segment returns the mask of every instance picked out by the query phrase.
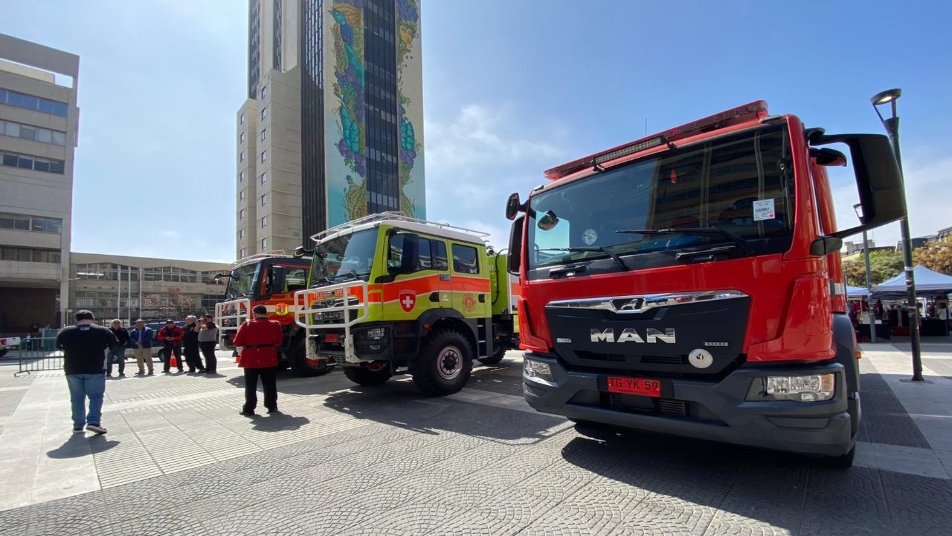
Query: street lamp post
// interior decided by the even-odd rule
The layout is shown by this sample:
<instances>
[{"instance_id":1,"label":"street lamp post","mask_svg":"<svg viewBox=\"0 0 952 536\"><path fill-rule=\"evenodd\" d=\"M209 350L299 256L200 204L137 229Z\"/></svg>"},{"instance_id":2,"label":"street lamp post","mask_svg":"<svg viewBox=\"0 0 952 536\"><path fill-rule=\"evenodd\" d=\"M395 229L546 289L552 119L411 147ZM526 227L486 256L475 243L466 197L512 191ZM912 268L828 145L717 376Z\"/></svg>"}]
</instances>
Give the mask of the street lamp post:
<instances>
[{"instance_id":1,"label":"street lamp post","mask_svg":"<svg viewBox=\"0 0 952 536\"><path fill-rule=\"evenodd\" d=\"M912 250L907 211L907 216L900 220L900 225L907 293L909 323L913 365L913 381L923 381L920 345L920 336L917 301L912 255ZM891 141L901 176L904 180L899 140L899 120L896 101L901 95L901 89L896 88L880 92L871 98L872 105L884 126ZM891 117L887 119L881 115L878 106L891 104ZM903 189L905 199L905 186Z\"/></svg>"},{"instance_id":2,"label":"street lamp post","mask_svg":"<svg viewBox=\"0 0 952 536\"><path fill-rule=\"evenodd\" d=\"M865 272L867 292L867 309L868 321L870 328L870 341L874 343L878 342L875 327L875 316L872 301L872 291L870 259L867 233L864 229L863 234L863 243L865 267ZM859 217L859 210L862 204L857 204L853 207L856 212Z\"/></svg>"}]
</instances>

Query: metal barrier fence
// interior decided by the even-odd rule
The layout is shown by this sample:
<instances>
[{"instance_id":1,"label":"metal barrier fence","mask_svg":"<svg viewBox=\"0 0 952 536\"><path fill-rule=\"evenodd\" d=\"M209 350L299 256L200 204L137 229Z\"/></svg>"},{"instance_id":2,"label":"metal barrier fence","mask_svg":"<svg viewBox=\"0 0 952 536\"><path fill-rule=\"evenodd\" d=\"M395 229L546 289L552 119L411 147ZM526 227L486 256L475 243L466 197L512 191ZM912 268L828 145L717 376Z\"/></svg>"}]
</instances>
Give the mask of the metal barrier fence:
<instances>
[{"instance_id":1,"label":"metal barrier fence","mask_svg":"<svg viewBox=\"0 0 952 536\"><path fill-rule=\"evenodd\" d=\"M43 338L32 338L21 341L21 346L16 350L19 366L15 376L26 373L45 371L55 371L63 369L63 353L55 348L55 337L47 337Z\"/></svg>"}]
</instances>

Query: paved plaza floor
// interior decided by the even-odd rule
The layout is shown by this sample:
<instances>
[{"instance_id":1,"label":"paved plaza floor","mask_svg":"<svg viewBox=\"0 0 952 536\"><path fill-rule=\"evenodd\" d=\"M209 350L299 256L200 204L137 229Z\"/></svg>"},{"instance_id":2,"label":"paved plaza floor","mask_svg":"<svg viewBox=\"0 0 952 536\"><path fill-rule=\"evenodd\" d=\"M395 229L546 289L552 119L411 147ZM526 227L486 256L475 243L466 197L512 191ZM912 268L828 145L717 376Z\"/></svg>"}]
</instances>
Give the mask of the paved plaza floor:
<instances>
[{"instance_id":1,"label":"paved plaza floor","mask_svg":"<svg viewBox=\"0 0 952 536\"><path fill-rule=\"evenodd\" d=\"M927 383L910 383L908 344L865 344L862 369L864 420L854 468L834 470L806 457L648 434L604 443L580 436L566 419L534 413L521 398L521 353L512 351L499 366L477 367L469 386L456 396L424 398L406 378L373 388L352 386L338 370L322 378L278 377L280 414L246 418L237 414L243 399L241 371L221 352L219 375L161 374L108 380L103 419L108 435L72 435L66 383L61 371L15 376L16 360L0 359L0 534L20 535L415 534L949 534L952 520L952 344L923 344Z\"/></svg>"}]
</instances>

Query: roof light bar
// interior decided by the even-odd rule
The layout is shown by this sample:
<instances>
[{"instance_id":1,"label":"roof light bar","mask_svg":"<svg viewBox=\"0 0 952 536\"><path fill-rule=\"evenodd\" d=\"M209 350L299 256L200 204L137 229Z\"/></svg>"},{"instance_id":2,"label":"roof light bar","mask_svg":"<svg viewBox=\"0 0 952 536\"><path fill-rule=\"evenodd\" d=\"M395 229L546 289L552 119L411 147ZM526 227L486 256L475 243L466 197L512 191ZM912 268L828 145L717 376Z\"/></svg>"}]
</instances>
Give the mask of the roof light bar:
<instances>
[{"instance_id":1,"label":"roof light bar","mask_svg":"<svg viewBox=\"0 0 952 536\"><path fill-rule=\"evenodd\" d=\"M760 100L676 127L657 134L640 139L545 171L544 175L551 180L557 180L582 170L594 168L600 165L622 157L631 155L669 142L716 129L734 125L749 121L762 119L768 115L767 102Z\"/></svg>"}]
</instances>

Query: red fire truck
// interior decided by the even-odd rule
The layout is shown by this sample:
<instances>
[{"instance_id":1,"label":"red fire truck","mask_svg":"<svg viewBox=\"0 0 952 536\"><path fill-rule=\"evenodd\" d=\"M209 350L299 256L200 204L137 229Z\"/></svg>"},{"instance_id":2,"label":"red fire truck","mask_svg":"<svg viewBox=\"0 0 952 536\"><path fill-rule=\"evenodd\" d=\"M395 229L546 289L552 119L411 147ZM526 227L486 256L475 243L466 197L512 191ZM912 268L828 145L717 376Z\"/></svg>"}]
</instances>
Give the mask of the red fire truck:
<instances>
[{"instance_id":1,"label":"red fire truck","mask_svg":"<svg viewBox=\"0 0 952 536\"><path fill-rule=\"evenodd\" d=\"M538 411L568 416L582 433L595 435L637 429L822 456L835 465L851 466L861 414L857 343L847 314L844 278L840 258L841 238L903 218L906 210L901 176L888 139L877 134L827 135L822 128L808 128L794 115L768 115L766 102L758 101L547 170L548 183L533 190L525 202L512 193L506 215L512 221L509 271L521 279L520 332L524 356L524 397ZM863 212L860 226L838 232L826 166L845 166L848 158L830 144L848 147Z\"/></svg>"},{"instance_id":2,"label":"red fire truck","mask_svg":"<svg viewBox=\"0 0 952 536\"><path fill-rule=\"evenodd\" d=\"M326 374L334 365L326 360L312 359L306 354L304 332L294 321L294 292L307 288L307 280L311 259L298 254L288 255L283 251L277 250L240 259L233 264L229 273L218 274L219 277L228 279L224 300L215 306L215 320L219 327L219 348L228 350L238 351L231 342L241 323L248 319L253 306L264 305L268 310L268 318L280 322L284 332L283 345L278 348L279 364L290 368L301 376L314 376Z\"/></svg>"}]
</instances>

